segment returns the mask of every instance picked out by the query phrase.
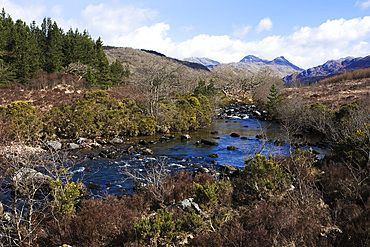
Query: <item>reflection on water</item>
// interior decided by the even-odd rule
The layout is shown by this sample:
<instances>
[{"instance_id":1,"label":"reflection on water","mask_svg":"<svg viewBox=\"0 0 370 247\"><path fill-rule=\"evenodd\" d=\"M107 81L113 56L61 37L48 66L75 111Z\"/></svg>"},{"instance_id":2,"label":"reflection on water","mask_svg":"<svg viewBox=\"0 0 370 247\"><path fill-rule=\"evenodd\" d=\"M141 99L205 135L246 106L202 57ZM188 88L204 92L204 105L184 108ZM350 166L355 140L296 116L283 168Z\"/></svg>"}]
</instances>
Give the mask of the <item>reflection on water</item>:
<instances>
[{"instance_id":1,"label":"reflection on water","mask_svg":"<svg viewBox=\"0 0 370 247\"><path fill-rule=\"evenodd\" d=\"M122 157L116 160L101 159L93 160L89 160L76 167L79 171L83 170L83 172L76 172L77 177L85 176L82 179L87 183L92 182L101 186L102 190L110 194L132 193L133 181L124 174L125 169L132 171L140 171L145 172L148 168L159 163L165 164L167 169L175 170L184 169L195 169L199 167L216 168L220 165L227 164L239 167L244 167L244 159L257 153L268 155L289 154L289 145L275 146L271 140L283 139L284 135L277 124L259 121L253 118L248 119L228 120L215 120L209 128L189 133L179 133L175 135L176 139L167 143L159 143L148 146L154 151L153 157L127 156ZM218 146L207 146L195 145L196 141L206 138L217 141ZM181 142L180 137L181 134L190 134L191 140L187 142ZM156 141L160 138L158 137L147 137L145 141ZM231 137L230 133L237 133L241 137ZM235 146L236 150L228 150L227 146ZM259 135L267 137L267 140L256 138ZM218 154L218 158L212 158L207 155ZM137 141L144 138L136 139Z\"/></svg>"}]
</instances>

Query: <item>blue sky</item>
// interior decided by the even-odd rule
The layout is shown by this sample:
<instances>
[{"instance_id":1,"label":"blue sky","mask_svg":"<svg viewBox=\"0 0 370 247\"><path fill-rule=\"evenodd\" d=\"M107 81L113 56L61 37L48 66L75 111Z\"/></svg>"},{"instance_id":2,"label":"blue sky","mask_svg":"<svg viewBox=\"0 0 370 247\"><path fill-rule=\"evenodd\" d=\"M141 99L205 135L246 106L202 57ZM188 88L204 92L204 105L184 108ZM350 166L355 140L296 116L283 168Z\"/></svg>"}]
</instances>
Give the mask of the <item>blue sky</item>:
<instances>
[{"instance_id":1,"label":"blue sky","mask_svg":"<svg viewBox=\"0 0 370 247\"><path fill-rule=\"evenodd\" d=\"M296 65L305 69L322 64L331 59L337 59L349 56L362 57L370 55L370 0L234 0L223 1L213 0L113 0L66 0L62 1L42 0L0 0L1 6L14 20L21 19L29 24L34 20L40 25L44 17L50 17L66 31L71 28L82 30L87 29L94 39L101 37L105 45L150 49L155 50L169 56L181 59L194 56L211 58L220 62L237 62L247 55L254 55L264 59L273 59L279 56L283 56Z\"/></svg>"}]
</instances>

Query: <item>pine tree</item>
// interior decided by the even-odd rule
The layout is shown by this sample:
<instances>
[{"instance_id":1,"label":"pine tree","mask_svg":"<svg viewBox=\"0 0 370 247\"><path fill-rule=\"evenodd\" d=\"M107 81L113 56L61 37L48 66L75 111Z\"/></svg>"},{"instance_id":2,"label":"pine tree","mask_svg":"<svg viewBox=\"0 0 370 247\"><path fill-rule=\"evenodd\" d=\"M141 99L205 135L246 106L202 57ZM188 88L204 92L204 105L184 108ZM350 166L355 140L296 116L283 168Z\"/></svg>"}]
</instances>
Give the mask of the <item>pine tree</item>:
<instances>
[{"instance_id":1,"label":"pine tree","mask_svg":"<svg viewBox=\"0 0 370 247\"><path fill-rule=\"evenodd\" d=\"M125 78L129 77L129 76L130 73L129 68L127 64L125 68L120 61L117 60L111 64L110 67L111 76L113 85L119 85L123 83Z\"/></svg>"},{"instance_id":2,"label":"pine tree","mask_svg":"<svg viewBox=\"0 0 370 247\"><path fill-rule=\"evenodd\" d=\"M45 57L44 70L50 73L53 72L58 71L62 69L63 53L63 30L59 28L55 22L53 23L51 19L49 18L44 21L42 27L43 33L45 34L46 38L44 46Z\"/></svg>"},{"instance_id":3,"label":"pine tree","mask_svg":"<svg viewBox=\"0 0 370 247\"><path fill-rule=\"evenodd\" d=\"M275 114L275 110L277 105L282 101L282 98L277 88L276 87L275 83L273 83L270 89L270 93L268 97L267 98L267 104L266 104L268 115L269 113L270 118L274 118Z\"/></svg>"},{"instance_id":4,"label":"pine tree","mask_svg":"<svg viewBox=\"0 0 370 247\"><path fill-rule=\"evenodd\" d=\"M97 68L99 72L97 78L99 86L105 89L107 89L112 86L112 80L111 82L109 63L107 58L103 50L103 42L102 42L100 37L99 37L95 45L95 68Z\"/></svg>"}]
</instances>

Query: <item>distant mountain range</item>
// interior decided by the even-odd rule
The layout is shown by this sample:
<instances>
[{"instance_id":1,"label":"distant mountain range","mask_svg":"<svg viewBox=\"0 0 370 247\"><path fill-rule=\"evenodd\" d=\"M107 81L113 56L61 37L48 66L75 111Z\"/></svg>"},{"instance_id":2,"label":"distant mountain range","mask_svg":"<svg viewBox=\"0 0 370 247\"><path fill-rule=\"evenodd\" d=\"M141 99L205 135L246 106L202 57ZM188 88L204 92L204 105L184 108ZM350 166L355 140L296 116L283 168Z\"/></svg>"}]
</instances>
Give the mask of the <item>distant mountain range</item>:
<instances>
[{"instance_id":1,"label":"distant mountain range","mask_svg":"<svg viewBox=\"0 0 370 247\"><path fill-rule=\"evenodd\" d=\"M298 80L302 83L306 84L310 82L314 82L336 75L340 74L347 71L351 71L359 69L368 68L370 67L370 56L362 58L363 57L354 58L356 57L349 57L343 58L336 60L330 60L322 65L305 70L299 73L292 74L287 76L283 78L285 84L289 85L293 83Z\"/></svg>"},{"instance_id":2,"label":"distant mountain range","mask_svg":"<svg viewBox=\"0 0 370 247\"><path fill-rule=\"evenodd\" d=\"M185 58L184 61L201 64L208 68L212 69L216 69L221 66L224 67L230 67L236 69L244 69L248 73L253 74L258 72L261 68L267 67L271 69L275 75L281 78L291 74L303 71L304 70L300 68L291 63L282 56L275 58L274 60L268 61L252 55L246 56L238 62L234 63L230 63L224 64L218 62L207 58L199 58L197 57Z\"/></svg>"},{"instance_id":3,"label":"distant mountain range","mask_svg":"<svg viewBox=\"0 0 370 247\"><path fill-rule=\"evenodd\" d=\"M246 56L238 62L234 63L228 63L224 64L207 58L203 58L193 57L184 59L184 61L200 64L212 70L217 70L218 68L227 66L236 69L245 69L247 73L253 74L258 72L261 68L266 67L271 69L275 75L282 79L288 86L296 81L306 84L310 82L315 82L347 71L351 71L370 67L370 56L364 57L348 57L335 60L330 60L323 64L315 67L304 70L293 64L282 56L276 58L270 61L251 55Z\"/></svg>"}]
</instances>

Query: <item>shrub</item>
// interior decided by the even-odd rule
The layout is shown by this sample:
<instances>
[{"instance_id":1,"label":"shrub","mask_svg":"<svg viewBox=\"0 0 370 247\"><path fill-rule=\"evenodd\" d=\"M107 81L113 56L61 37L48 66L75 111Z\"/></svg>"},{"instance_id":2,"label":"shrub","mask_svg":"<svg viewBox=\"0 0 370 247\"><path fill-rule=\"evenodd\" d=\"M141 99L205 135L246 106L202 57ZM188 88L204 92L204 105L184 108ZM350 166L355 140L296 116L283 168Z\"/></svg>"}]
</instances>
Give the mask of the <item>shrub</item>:
<instances>
[{"instance_id":1,"label":"shrub","mask_svg":"<svg viewBox=\"0 0 370 247\"><path fill-rule=\"evenodd\" d=\"M41 135L42 130L42 126L41 115L31 102L18 101L11 104L5 107L0 107L0 117L2 114L3 118L10 120L9 125L11 131L10 136L14 139L20 139L24 141L31 142L36 141Z\"/></svg>"},{"instance_id":2,"label":"shrub","mask_svg":"<svg viewBox=\"0 0 370 247\"><path fill-rule=\"evenodd\" d=\"M201 208L204 210L212 210L216 207L220 200L220 196L232 185L228 182L219 181L211 183L208 181L203 185L198 183L194 183L193 187L194 199L197 203L199 203Z\"/></svg>"},{"instance_id":3,"label":"shrub","mask_svg":"<svg viewBox=\"0 0 370 247\"><path fill-rule=\"evenodd\" d=\"M241 175L246 182L246 189L250 194L255 196L258 198L263 198L267 199L273 196L280 195L284 193L288 189L291 184L290 175L284 172L277 162L273 160L272 156L266 157L266 156L257 154L256 156L252 157L245 160L245 169L243 170Z\"/></svg>"},{"instance_id":4,"label":"shrub","mask_svg":"<svg viewBox=\"0 0 370 247\"><path fill-rule=\"evenodd\" d=\"M121 103L114 99L109 99L109 94L103 91L95 91L84 93L84 100L78 101L71 105L64 104L59 107L52 108L46 116L44 121L45 125L44 130L50 135L55 134L60 137L68 138L89 137L87 138L104 137L112 137L120 135L136 136L137 135L150 135L154 134L156 128L156 124L153 117L146 117L133 100L125 100Z\"/></svg>"},{"instance_id":5,"label":"shrub","mask_svg":"<svg viewBox=\"0 0 370 247\"><path fill-rule=\"evenodd\" d=\"M172 214L166 209L159 209L156 214L153 218L145 218L138 224L134 224L134 230L138 238L141 243L145 242L152 245L153 243L155 246L158 241L161 245L174 243L177 233L174 219Z\"/></svg>"},{"instance_id":6,"label":"shrub","mask_svg":"<svg viewBox=\"0 0 370 247\"><path fill-rule=\"evenodd\" d=\"M83 195L80 190L82 182L63 182L59 180L53 180L50 184L51 189L53 190L52 194L55 200L55 203L57 208L57 212L63 215L74 213L76 200L83 196Z\"/></svg>"}]
</instances>

